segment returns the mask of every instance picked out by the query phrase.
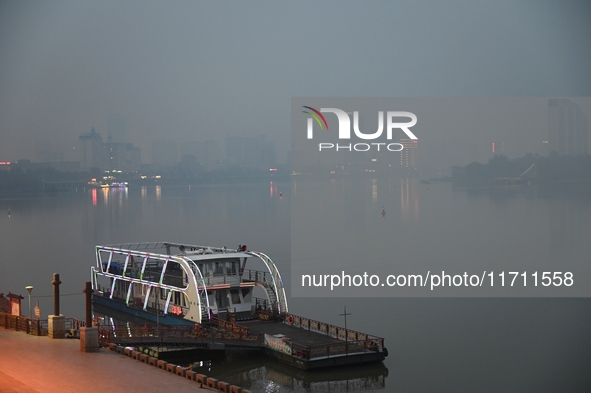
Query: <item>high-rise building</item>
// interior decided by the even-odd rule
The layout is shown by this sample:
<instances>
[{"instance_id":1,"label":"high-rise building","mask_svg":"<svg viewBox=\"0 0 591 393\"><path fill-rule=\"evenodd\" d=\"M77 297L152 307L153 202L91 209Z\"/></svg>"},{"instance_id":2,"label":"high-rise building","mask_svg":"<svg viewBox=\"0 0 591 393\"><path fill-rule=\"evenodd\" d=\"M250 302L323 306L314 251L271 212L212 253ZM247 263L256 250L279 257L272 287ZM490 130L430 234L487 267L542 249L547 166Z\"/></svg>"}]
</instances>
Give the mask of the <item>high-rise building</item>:
<instances>
[{"instance_id":1,"label":"high-rise building","mask_svg":"<svg viewBox=\"0 0 591 393\"><path fill-rule=\"evenodd\" d=\"M560 98L562 99L548 99L548 148L549 152L553 151L561 155L577 155L588 154L589 149L588 144L588 120L587 116L576 103L572 102L568 99Z\"/></svg>"},{"instance_id":2,"label":"high-rise building","mask_svg":"<svg viewBox=\"0 0 591 393\"><path fill-rule=\"evenodd\" d=\"M132 143L120 143L112 142L110 137L108 142L103 144L103 170L108 171L120 171L124 173L138 171L140 168L140 150L138 147L134 147Z\"/></svg>"},{"instance_id":3,"label":"high-rise building","mask_svg":"<svg viewBox=\"0 0 591 393\"><path fill-rule=\"evenodd\" d=\"M401 168L410 169L417 169L417 154L418 142L417 140L409 139L403 138L405 139L400 139L399 143L404 147L400 152L400 164Z\"/></svg>"},{"instance_id":4,"label":"high-rise building","mask_svg":"<svg viewBox=\"0 0 591 393\"><path fill-rule=\"evenodd\" d=\"M89 170L92 168L103 168L103 143L102 138L99 133L97 133L93 127L89 134L84 134L79 137L81 169L85 171Z\"/></svg>"},{"instance_id":5,"label":"high-rise building","mask_svg":"<svg viewBox=\"0 0 591 393\"><path fill-rule=\"evenodd\" d=\"M108 141L104 144L100 134L96 132L93 126L90 133L79 136L80 148L80 170L87 171L92 168L96 168L103 171L113 171L132 172L140 169L140 149L134 146L130 143L122 143L114 142L110 135Z\"/></svg>"}]
</instances>

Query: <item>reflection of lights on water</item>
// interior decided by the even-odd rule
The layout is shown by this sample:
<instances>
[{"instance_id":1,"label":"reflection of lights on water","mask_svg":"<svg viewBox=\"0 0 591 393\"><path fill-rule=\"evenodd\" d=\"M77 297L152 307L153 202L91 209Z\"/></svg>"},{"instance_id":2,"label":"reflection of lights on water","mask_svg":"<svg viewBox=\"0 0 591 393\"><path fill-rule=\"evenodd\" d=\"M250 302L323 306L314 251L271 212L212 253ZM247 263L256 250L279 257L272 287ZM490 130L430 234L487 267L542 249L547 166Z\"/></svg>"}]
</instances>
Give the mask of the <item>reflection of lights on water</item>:
<instances>
[{"instance_id":1,"label":"reflection of lights on water","mask_svg":"<svg viewBox=\"0 0 591 393\"><path fill-rule=\"evenodd\" d=\"M97 205L97 189L95 188L93 188L91 192L92 200L93 207Z\"/></svg>"},{"instance_id":2,"label":"reflection of lights on water","mask_svg":"<svg viewBox=\"0 0 591 393\"><path fill-rule=\"evenodd\" d=\"M146 186L142 186L141 189L141 199L144 200L147 198L147 188Z\"/></svg>"},{"instance_id":3,"label":"reflection of lights on water","mask_svg":"<svg viewBox=\"0 0 591 393\"><path fill-rule=\"evenodd\" d=\"M109 189L107 188L101 188L103 195L104 204L106 205L108 204L109 194Z\"/></svg>"},{"instance_id":4,"label":"reflection of lights on water","mask_svg":"<svg viewBox=\"0 0 591 393\"><path fill-rule=\"evenodd\" d=\"M265 387L265 391L268 392L277 392L280 387L281 386L277 384L273 381L268 381L266 386Z\"/></svg>"},{"instance_id":5,"label":"reflection of lights on water","mask_svg":"<svg viewBox=\"0 0 591 393\"><path fill-rule=\"evenodd\" d=\"M156 200L159 201L161 200L161 186L156 186L155 189L156 196Z\"/></svg>"}]
</instances>

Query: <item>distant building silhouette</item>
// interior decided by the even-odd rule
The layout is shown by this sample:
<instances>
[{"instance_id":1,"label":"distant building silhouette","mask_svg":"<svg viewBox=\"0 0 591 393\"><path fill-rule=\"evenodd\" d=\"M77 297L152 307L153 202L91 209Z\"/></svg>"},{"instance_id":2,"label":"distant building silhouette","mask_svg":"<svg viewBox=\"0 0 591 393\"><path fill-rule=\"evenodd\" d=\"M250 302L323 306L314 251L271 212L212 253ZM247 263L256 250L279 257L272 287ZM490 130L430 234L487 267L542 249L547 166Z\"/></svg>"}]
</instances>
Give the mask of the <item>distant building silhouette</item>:
<instances>
[{"instance_id":1,"label":"distant building silhouette","mask_svg":"<svg viewBox=\"0 0 591 393\"><path fill-rule=\"evenodd\" d=\"M579 155L588 154L588 120L587 116L580 108L577 104L563 98L561 99L548 99L548 146L549 152L553 151L561 155Z\"/></svg>"},{"instance_id":2,"label":"distant building silhouette","mask_svg":"<svg viewBox=\"0 0 591 393\"><path fill-rule=\"evenodd\" d=\"M80 150L80 170L87 171L93 168L97 168L102 171L113 171L130 172L140 170L140 149L134 146L130 143L123 143L115 142L109 135L108 142L104 143L100 134L96 132L93 126L89 134L84 134L79 137Z\"/></svg>"},{"instance_id":3,"label":"distant building silhouette","mask_svg":"<svg viewBox=\"0 0 591 393\"><path fill-rule=\"evenodd\" d=\"M276 166L276 154L273 142L267 140L265 135L253 137L231 136L226 138L226 158L228 163L232 165L238 165L245 168L258 169L267 169Z\"/></svg>"},{"instance_id":4,"label":"distant building silhouette","mask_svg":"<svg viewBox=\"0 0 591 393\"><path fill-rule=\"evenodd\" d=\"M101 169L105 171L120 171L124 173L138 171L141 165L140 158L140 150L138 147L134 147L132 143L122 143L112 142L112 140L109 136L109 141L103 144L103 166Z\"/></svg>"},{"instance_id":5,"label":"distant building silhouette","mask_svg":"<svg viewBox=\"0 0 591 393\"><path fill-rule=\"evenodd\" d=\"M152 142L152 165L155 167L170 167L175 165L178 163L177 152L177 147L175 142L168 140L158 140Z\"/></svg>"},{"instance_id":6,"label":"distant building silhouette","mask_svg":"<svg viewBox=\"0 0 591 393\"><path fill-rule=\"evenodd\" d=\"M90 133L79 136L81 170L87 171L93 168L97 168L101 169L103 166L103 143L101 135L95 131L93 126Z\"/></svg>"},{"instance_id":7,"label":"distant building silhouette","mask_svg":"<svg viewBox=\"0 0 591 393\"><path fill-rule=\"evenodd\" d=\"M400 152L400 166L405 169L417 169L417 155L418 141L411 139L400 139L399 143L402 144L403 148Z\"/></svg>"},{"instance_id":8,"label":"distant building silhouette","mask_svg":"<svg viewBox=\"0 0 591 393\"><path fill-rule=\"evenodd\" d=\"M191 141L182 143L180 149L181 161L187 160L187 157L194 156L197 163L205 170L209 170L214 169L221 159L220 149L218 141L208 140L203 142Z\"/></svg>"}]
</instances>

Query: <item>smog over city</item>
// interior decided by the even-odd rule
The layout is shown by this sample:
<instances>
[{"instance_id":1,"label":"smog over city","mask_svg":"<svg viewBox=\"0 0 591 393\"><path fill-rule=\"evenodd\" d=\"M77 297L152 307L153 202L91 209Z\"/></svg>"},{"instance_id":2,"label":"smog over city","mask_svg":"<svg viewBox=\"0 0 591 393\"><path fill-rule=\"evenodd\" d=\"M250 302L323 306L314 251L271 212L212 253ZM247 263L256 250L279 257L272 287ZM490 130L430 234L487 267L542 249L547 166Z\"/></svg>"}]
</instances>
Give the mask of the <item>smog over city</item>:
<instances>
[{"instance_id":1,"label":"smog over city","mask_svg":"<svg viewBox=\"0 0 591 393\"><path fill-rule=\"evenodd\" d=\"M126 312L139 309L158 329L166 320L186 323L194 334L218 349L234 345L216 329L231 328L271 357L230 356L220 359L193 359L182 366L249 390L287 393L337 391L375 392L379 391L590 392L591 256L591 3L586 1L407 1L239 2L106 0L49 2L0 0L0 250L0 351L0 386L5 380L25 391L39 390L4 354L27 346L33 336L9 330L7 315L15 313L41 334L54 310L52 276L61 274L61 314L73 319L88 316L82 290L90 276L93 281L93 323L113 333L136 323ZM49 382L63 364L58 356L51 368L43 356L25 350L21 359ZM334 342L321 347L298 343L295 328L315 330ZM88 377L100 392L121 385L124 365L111 380ZM287 330L254 333L241 324L273 324ZM352 347L374 362L360 367L350 356ZM356 366L352 369L326 366L336 355ZM62 390L86 390L73 377ZM249 257L259 257L262 268L244 267ZM327 368L316 373L294 369L320 364ZM191 257L168 275L166 266ZM99 309L118 303L117 316ZM189 295L191 273L199 282ZM58 378L43 388L57 391Z\"/></svg>"},{"instance_id":2,"label":"smog over city","mask_svg":"<svg viewBox=\"0 0 591 393\"><path fill-rule=\"evenodd\" d=\"M0 161L27 159L38 162L59 157L67 161L79 161L78 137L94 128L106 142L108 136L139 146L143 164L152 162L152 142L169 141L178 144L211 140L218 142L223 159L225 137L265 135L275 146L279 163L286 163L290 142L288 121L290 97L415 97L512 96L517 97L588 96L591 88L588 74L591 52L585 38L591 33L586 17L590 8L583 2L539 4L530 2L483 5L452 1L444 4L377 2L371 5L334 2L302 5L259 2L239 4L188 2L62 2L58 4L8 1L0 4L0 41L2 77L0 83ZM481 151L453 165L466 165L472 159L487 162L490 142L503 141L510 158L530 153L545 153L542 141L547 139L547 129L507 130L500 125L497 129L470 130L469 134L447 129L436 135L424 135L424 139L441 140L454 138Z\"/></svg>"}]
</instances>

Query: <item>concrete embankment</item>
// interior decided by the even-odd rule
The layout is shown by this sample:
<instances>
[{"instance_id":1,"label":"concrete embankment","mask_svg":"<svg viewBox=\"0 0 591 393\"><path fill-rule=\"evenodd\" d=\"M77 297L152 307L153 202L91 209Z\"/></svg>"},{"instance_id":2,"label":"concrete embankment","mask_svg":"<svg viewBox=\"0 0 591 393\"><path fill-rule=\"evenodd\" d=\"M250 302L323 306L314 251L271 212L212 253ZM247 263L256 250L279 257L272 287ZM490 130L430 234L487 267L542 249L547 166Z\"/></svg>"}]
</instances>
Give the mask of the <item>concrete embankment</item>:
<instances>
[{"instance_id":1,"label":"concrete embankment","mask_svg":"<svg viewBox=\"0 0 591 393\"><path fill-rule=\"evenodd\" d=\"M176 393L193 392L231 391L230 386L169 363L159 365L146 355L140 354L125 356L125 350L116 347L102 348L99 352L91 353L81 352L79 339L51 339L46 336L34 336L0 327L0 393L40 393L53 392L68 393L140 392L144 393L172 391ZM234 391L245 393L249 391L233 387Z\"/></svg>"}]
</instances>

